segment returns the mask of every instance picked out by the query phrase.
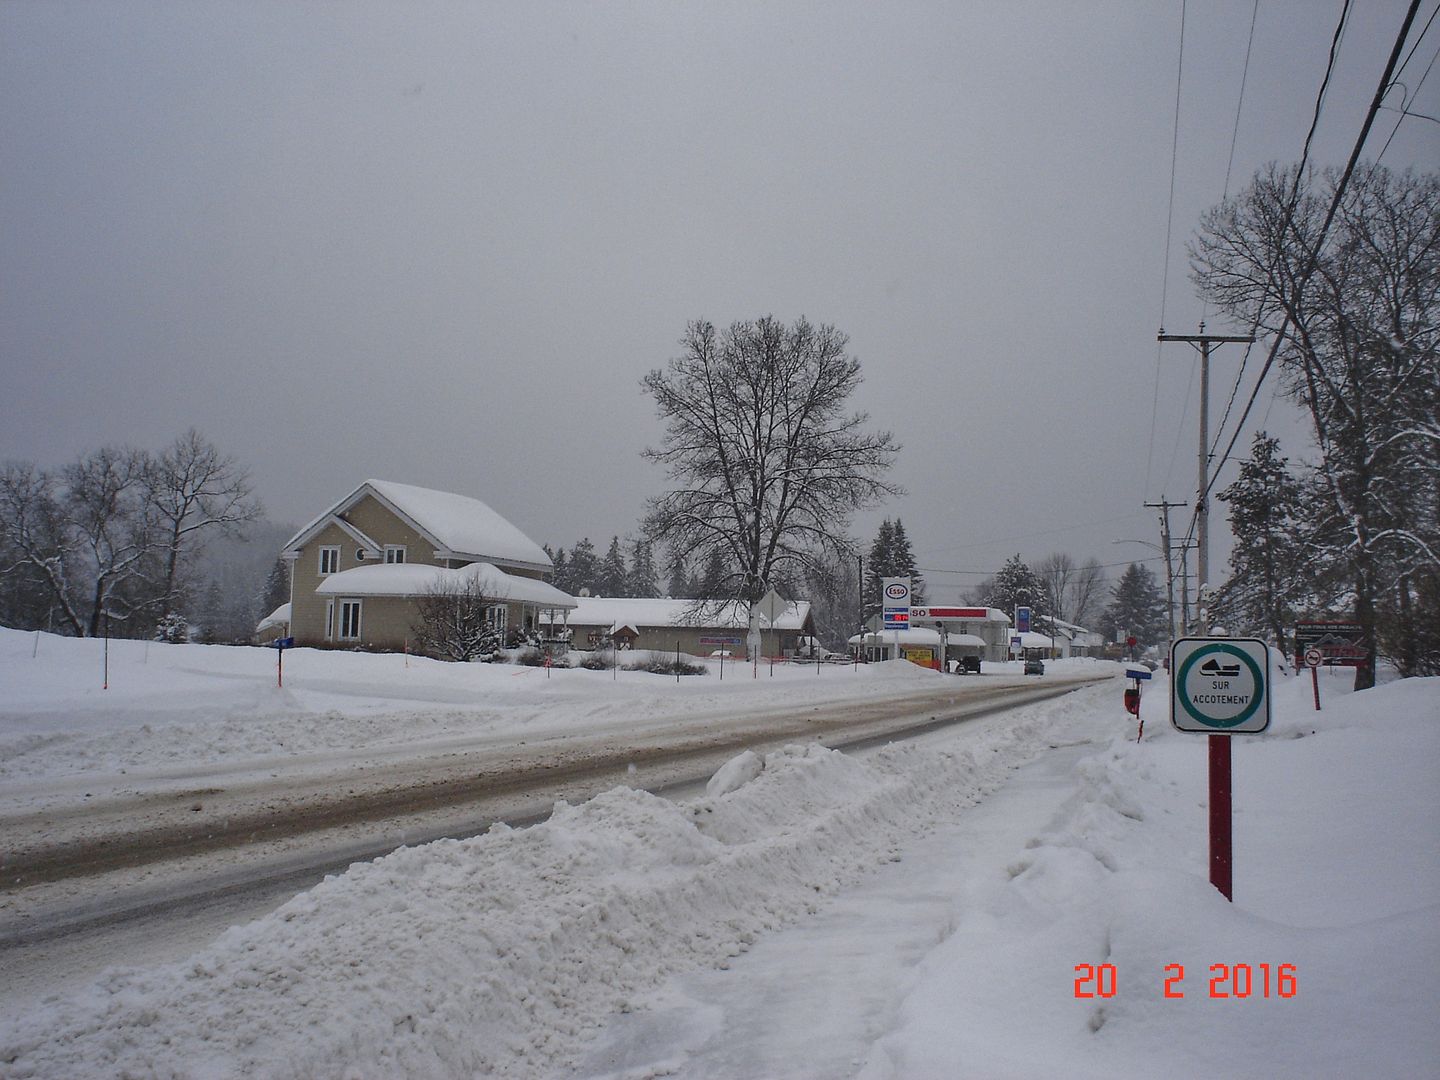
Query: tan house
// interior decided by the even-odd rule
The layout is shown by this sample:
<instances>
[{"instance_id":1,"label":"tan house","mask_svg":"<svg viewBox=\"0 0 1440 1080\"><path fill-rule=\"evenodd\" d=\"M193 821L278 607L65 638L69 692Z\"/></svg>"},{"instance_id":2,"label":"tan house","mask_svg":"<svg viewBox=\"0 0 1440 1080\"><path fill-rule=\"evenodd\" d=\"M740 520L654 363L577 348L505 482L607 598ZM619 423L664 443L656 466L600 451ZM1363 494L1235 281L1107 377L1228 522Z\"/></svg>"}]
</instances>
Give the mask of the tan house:
<instances>
[{"instance_id":1,"label":"tan house","mask_svg":"<svg viewBox=\"0 0 1440 1080\"><path fill-rule=\"evenodd\" d=\"M367 480L299 531L281 550L292 569L289 632L298 645L397 650L407 646L416 616L416 599L438 588L480 580L486 594L498 597L490 618L502 628L538 628L542 613L551 613L546 623L575 607L576 600L548 583L554 567L543 549L485 503L466 496L382 480Z\"/></svg>"}]
</instances>

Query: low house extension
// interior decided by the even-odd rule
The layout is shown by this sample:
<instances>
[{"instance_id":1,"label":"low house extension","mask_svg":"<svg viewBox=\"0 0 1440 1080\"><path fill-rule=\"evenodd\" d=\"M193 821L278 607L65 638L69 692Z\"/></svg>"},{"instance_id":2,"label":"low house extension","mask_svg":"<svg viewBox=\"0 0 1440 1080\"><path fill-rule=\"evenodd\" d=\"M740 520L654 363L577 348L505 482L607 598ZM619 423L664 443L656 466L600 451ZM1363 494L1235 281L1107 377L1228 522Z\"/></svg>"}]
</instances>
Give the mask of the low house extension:
<instances>
[{"instance_id":1,"label":"low house extension","mask_svg":"<svg viewBox=\"0 0 1440 1080\"><path fill-rule=\"evenodd\" d=\"M363 483L299 531L280 552L291 565L289 632L298 645L400 650L408 644L417 615L417 599L434 591L464 588L471 581L496 600L489 615L499 628L531 630L575 607L576 600L548 583L554 567L543 549L485 503L471 497L373 478Z\"/></svg>"},{"instance_id":2,"label":"low house extension","mask_svg":"<svg viewBox=\"0 0 1440 1080\"><path fill-rule=\"evenodd\" d=\"M579 597L573 610L555 617L557 625L563 622L573 634L572 648L591 649L613 642L624 648L668 651L678 649L683 653L705 657L720 652L737 659L747 657L749 606L739 602L709 602L685 599ZM810 602L791 600L772 622L760 615L761 655L775 657L794 654L800 638L815 634Z\"/></svg>"}]
</instances>

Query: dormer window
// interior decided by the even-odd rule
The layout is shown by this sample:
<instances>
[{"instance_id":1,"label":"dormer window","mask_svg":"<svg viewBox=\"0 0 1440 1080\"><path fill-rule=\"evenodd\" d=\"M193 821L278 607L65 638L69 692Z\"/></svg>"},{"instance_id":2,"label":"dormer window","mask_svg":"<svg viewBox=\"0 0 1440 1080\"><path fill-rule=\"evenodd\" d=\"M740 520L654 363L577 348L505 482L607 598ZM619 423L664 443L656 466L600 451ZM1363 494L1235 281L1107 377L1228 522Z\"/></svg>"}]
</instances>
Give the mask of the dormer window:
<instances>
[{"instance_id":1,"label":"dormer window","mask_svg":"<svg viewBox=\"0 0 1440 1080\"><path fill-rule=\"evenodd\" d=\"M340 547L336 545L331 546L320 546L319 551L319 574L323 576L339 572Z\"/></svg>"},{"instance_id":2,"label":"dormer window","mask_svg":"<svg viewBox=\"0 0 1440 1080\"><path fill-rule=\"evenodd\" d=\"M402 564L406 562L406 547L403 545L386 545L384 549L384 561L388 564Z\"/></svg>"}]
</instances>

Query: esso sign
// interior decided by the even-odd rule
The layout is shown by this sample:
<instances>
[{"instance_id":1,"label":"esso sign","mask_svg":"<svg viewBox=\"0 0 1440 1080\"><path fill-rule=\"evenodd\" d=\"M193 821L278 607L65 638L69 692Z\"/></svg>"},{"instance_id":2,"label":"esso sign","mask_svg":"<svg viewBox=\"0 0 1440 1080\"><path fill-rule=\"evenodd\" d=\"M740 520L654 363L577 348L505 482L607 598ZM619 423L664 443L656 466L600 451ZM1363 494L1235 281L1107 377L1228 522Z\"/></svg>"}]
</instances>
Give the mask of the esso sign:
<instances>
[{"instance_id":1,"label":"esso sign","mask_svg":"<svg viewBox=\"0 0 1440 1080\"><path fill-rule=\"evenodd\" d=\"M887 586L884 591L886 598L891 600L900 601L907 599L909 595L909 588L903 584L895 583Z\"/></svg>"}]
</instances>

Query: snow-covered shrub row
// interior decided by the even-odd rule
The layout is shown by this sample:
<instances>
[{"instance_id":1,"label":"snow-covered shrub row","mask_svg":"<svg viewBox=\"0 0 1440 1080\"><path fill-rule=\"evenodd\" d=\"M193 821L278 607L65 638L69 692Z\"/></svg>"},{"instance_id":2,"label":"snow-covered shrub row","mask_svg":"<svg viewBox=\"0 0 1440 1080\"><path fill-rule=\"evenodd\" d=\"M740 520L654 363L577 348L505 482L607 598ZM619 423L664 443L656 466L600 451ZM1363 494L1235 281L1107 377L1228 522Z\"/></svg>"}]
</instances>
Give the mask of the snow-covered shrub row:
<instances>
[{"instance_id":1,"label":"snow-covered shrub row","mask_svg":"<svg viewBox=\"0 0 1440 1080\"><path fill-rule=\"evenodd\" d=\"M602 1020L673 972L726 962L766 931L815 908L822 898L897 855L901 841L993 789L1038 747L1048 708L1041 705L1015 723L990 725L958 753L893 746L863 761L812 745L773 753L734 790L681 806L641 791L618 787L581 806L558 805L548 822L521 831L499 826L479 837L406 849L328 880L259 921L230 931L183 964L111 971L84 992L48 1004L45 1011L0 1027L0 1072L9 1078L93 1075L301 1077L547 1075L566 1063Z\"/></svg>"}]
</instances>

